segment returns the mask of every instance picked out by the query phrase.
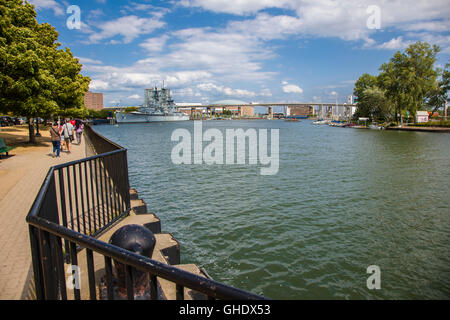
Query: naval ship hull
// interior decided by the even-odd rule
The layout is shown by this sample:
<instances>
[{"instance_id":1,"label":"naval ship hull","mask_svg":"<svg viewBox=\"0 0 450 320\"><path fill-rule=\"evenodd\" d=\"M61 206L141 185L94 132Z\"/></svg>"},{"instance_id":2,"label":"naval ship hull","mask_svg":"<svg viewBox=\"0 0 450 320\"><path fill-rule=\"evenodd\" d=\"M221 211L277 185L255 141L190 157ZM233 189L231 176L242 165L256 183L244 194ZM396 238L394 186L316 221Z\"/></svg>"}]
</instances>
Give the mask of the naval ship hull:
<instances>
[{"instance_id":1,"label":"naval ship hull","mask_svg":"<svg viewBox=\"0 0 450 320\"><path fill-rule=\"evenodd\" d=\"M152 114L137 112L132 112L130 113L116 113L117 123L137 123L160 122L164 122L185 121L190 120L188 115L184 114L170 114L166 115L162 114L160 115L156 114Z\"/></svg>"}]
</instances>

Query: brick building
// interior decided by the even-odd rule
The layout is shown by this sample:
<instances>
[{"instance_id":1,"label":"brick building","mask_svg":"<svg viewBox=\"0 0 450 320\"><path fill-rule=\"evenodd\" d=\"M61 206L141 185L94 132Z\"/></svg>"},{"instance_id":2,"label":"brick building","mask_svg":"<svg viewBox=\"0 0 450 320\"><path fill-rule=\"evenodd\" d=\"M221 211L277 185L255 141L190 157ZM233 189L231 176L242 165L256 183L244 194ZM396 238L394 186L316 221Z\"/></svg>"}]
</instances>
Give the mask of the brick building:
<instances>
[{"instance_id":1,"label":"brick building","mask_svg":"<svg viewBox=\"0 0 450 320\"><path fill-rule=\"evenodd\" d=\"M104 106L103 105L103 94L101 93L95 93L88 91L85 95L84 100L86 108L98 111L102 110Z\"/></svg>"},{"instance_id":2,"label":"brick building","mask_svg":"<svg viewBox=\"0 0 450 320\"><path fill-rule=\"evenodd\" d=\"M294 116L308 116L310 113L310 107L306 106L289 106L287 111L287 115Z\"/></svg>"}]
</instances>

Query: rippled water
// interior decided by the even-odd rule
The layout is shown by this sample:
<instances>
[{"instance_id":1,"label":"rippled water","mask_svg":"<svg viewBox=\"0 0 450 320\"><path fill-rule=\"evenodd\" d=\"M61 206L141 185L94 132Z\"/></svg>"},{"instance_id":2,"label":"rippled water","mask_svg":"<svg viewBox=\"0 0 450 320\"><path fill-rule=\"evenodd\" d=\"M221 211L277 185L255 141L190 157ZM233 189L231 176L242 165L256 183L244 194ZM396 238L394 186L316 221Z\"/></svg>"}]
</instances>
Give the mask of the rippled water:
<instances>
[{"instance_id":1,"label":"rippled water","mask_svg":"<svg viewBox=\"0 0 450 320\"><path fill-rule=\"evenodd\" d=\"M186 128L193 133L193 122L137 124L114 126L95 126L97 131L128 149L130 183L147 203L149 209L161 218L163 231L172 233L181 244L182 263L194 263L204 268L216 280L275 299L450 299L450 134L364 130L316 126L305 120L300 123L279 121L204 121L202 129L215 128L280 128L280 167L277 176L262 176L257 165L173 165L170 156L175 142L171 142L171 134L177 128ZM381 268L381 290L369 290L366 285L367 269L372 264Z\"/></svg>"}]
</instances>

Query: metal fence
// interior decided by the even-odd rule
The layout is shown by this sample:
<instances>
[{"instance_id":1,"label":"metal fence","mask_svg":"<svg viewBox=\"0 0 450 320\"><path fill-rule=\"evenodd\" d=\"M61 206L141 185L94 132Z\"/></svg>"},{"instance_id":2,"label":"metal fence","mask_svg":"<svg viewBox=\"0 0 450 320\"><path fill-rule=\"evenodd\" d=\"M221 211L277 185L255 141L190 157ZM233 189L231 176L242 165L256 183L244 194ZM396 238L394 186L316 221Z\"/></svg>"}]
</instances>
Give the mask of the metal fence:
<instances>
[{"instance_id":1,"label":"metal fence","mask_svg":"<svg viewBox=\"0 0 450 320\"><path fill-rule=\"evenodd\" d=\"M163 278L176 284L176 299L184 299L184 287L206 294L211 299L265 299L264 297L251 293L187 272L96 239L97 235L125 216L130 213L130 199L127 160L127 151L121 147L99 135L86 125L85 135L93 150L104 153L53 167L49 171L33 205L26 219L29 225L29 230L36 295L37 299L64 300L68 299L68 291L66 284L65 263L78 267L78 256L82 250L86 250L86 260L90 299L95 300L99 295L97 291L94 255L101 255L104 262L106 278L106 299L114 299L113 269L112 260L125 264L127 295L128 299L134 299L133 284L133 267L148 274L151 299L158 299L158 278ZM81 299L80 288L73 288L74 299Z\"/></svg>"}]
</instances>

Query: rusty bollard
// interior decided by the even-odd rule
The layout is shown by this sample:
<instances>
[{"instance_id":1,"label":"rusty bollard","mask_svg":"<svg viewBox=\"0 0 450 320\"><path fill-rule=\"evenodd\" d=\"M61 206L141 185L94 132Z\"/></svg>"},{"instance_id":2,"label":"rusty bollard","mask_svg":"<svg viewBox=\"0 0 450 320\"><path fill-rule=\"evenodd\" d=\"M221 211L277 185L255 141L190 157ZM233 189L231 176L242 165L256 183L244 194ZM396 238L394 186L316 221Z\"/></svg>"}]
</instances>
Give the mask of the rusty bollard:
<instances>
[{"instance_id":1,"label":"rusty bollard","mask_svg":"<svg viewBox=\"0 0 450 320\"><path fill-rule=\"evenodd\" d=\"M127 225L117 230L111 237L109 242L114 245L147 257L151 257L156 243L156 240L152 232L148 229L140 225L135 225ZM145 299L149 298L149 283L148 274L132 268L132 274L135 299ZM116 270L117 290L118 298L127 299L126 279L126 269L124 264L114 261L114 265Z\"/></svg>"}]
</instances>

